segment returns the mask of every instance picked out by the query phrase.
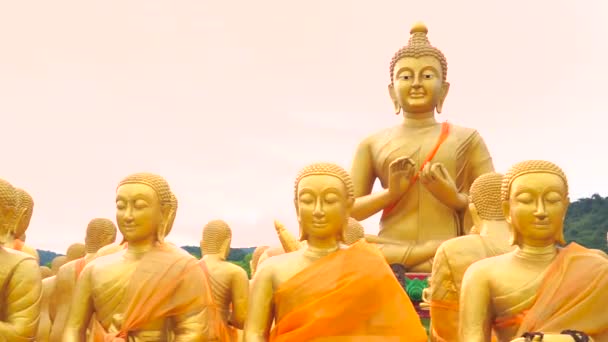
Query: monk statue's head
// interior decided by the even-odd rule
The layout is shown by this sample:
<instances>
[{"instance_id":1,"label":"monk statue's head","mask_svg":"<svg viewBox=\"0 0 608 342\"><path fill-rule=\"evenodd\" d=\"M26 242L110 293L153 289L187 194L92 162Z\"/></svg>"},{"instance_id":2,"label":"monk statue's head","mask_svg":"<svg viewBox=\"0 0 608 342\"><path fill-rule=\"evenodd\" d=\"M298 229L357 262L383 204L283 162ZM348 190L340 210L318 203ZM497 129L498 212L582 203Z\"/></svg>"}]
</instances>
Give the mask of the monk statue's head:
<instances>
[{"instance_id":1,"label":"monk statue's head","mask_svg":"<svg viewBox=\"0 0 608 342\"><path fill-rule=\"evenodd\" d=\"M14 232L12 232L14 238L19 238L24 235L29 225L33 214L34 204L33 197L23 189L17 188L15 189L17 196L17 215Z\"/></svg>"},{"instance_id":2,"label":"monk statue's head","mask_svg":"<svg viewBox=\"0 0 608 342\"><path fill-rule=\"evenodd\" d=\"M18 204L18 197L15 188L7 181L0 179L0 245L1 245L7 242L8 235L12 233L13 228L17 211L16 209Z\"/></svg>"},{"instance_id":3,"label":"monk statue's head","mask_svg":"<svg viewBox=\"0 0 608 342\"><path fill-rule=\"evenodd\" d=\"M40 266L40 270L42 279L48 278L54 275L52 271L49 267L45 266Z\"/></svg>"},{"instance_id":4,"label":"monk statue's head","mask_svg":"<svg viewBox=\"0 0 608 342\"><path fill-rule=\"evenodd\" d=\"M104 218L95 218L88 222L85 239L85 248L87 254L93 254L103 247L111 244L115 242L117 233L117 229L115 225L111 220Z\"/></svg>"},{"instance_id":5,"label":"monk statue's head","mask_svg":"<svg viewBox=\"0 0 608 342\"><path fill-rule=\"evenodd\" d=\"M478 234L482 231L485 221L504 221L505 219L503 214L501 196L501 190L503 175L499 173L491 172L482 175L475 179L470 188L469 193L469 209L474 226L470 232Z\"/></svg>"},{"instance_id":6,"label":"monk statue's head","mask_svg":"<svg viewBox=\"0 0 608 342\"><path fill-rule=\"evenodd\" d=\"M539 160L530 160L515 164L503 177L501 192L501 197L504 216L512 228L512 244L520 246L524 244L536 247L542 247L554 244L565 244L563 225L569 203L567 178L562 169L551 162Z\"/></svg>"},{"instance_id":7,"label":"monk statue's head","mask_svg":"<svg viewBox=\"0 0 608 342\"><path fill-rule=\"evenodd\" d=\"M348 221L347 229L345 230L344 237L344 243L347 245L351 245L365 237L364 228L360 223L360 222L355 219L350 217Z\"/></svg>"},{"instance_id":8,"label":"monk statue's head","mask_svg":"<svg viewBox=\"0 0 608 342\"><path fill-rule=\"evenodd\" d=\"M308 240L312 236L319 239L335 238L339 241L344 242L344 232L347 226L354 200L354 190L351 177L342 167L329 163L316 163L305 167L299 173L296 178L294 190L294 201L300 229L300 241Z\"/></svg>"},{"instance_id":9,"label":"monk statue's head","mask_svg":"<svg viewBox=\"0 0 608 342\"><path fill-rule=\"evenodd\" d=\"M68 262L84 257L86 253L86 248L84 244L80 243L75 243L70 245L66 251L66 255L67 261Z\"/></svg>"},{"instance_id":10,"label":"monk statue's head","mask_svg":"<svg viewBox=\"0 0 608 342\"><path fill-rule=\"evenodd\" d=\"M51 270L54 276L55 275L56 275L60 268L62 266L68 262L68 258L65 256L61 255L56 257L51 261Z\"/></svg>"},{"instance_id":11,"label":"monk statue's head","mask_svg":"<svg viewBox=\"0 0 608 342\"><path fill-rule=\"evenodd\" d=\"M257 269L257 268L260 258L265 251L270 247L268 246L257 246L252 254L252 257L250 261L250 265L251 277L253 277Z\"/></svg>"},{"instance_id":12,"label":"monk statue's head","mask_svg":"<svg viewBox=\"0 0 608 342\"><path fill-rule=\"evenodd\" d=\"M231 229L227 223L221 220L214 220L209 222L204 226L200 243L201 255L218 255L225 260L228 256L230 252L230 246L232 235Z\"/></svg>"},{"instance_id":13,"label":"monk statue's head","mask_svg":"<svg viewBox=\"0 0 608 342\"><path fill-rule=\"evenodd\" d=\"M403 110L406 115L413 116L433 116L434 112L441 113L443 105L449 89L449 84L447 80L447 60L441 51L431 45L427 37L428 29L424 24L420 23L414 25L410 31L411 36L407 45L398 50L394 55L390 64L390 76L389 93L394 106L395 114L399 114Z\"/></svg>"},{"instance_id":14,"label":"monk statue's head","mask_svg":"<svg viewBox=\"0 0 608 342\"><path fill-rule=\"evenodd\" d=\"M116 190L116 222L126 242L134 242L152 239L162 243L170 230L175 217L177 201L165 179L157 175L149 173L138 173L129 176L122 180Z\"/></svg>"}]
</instances>

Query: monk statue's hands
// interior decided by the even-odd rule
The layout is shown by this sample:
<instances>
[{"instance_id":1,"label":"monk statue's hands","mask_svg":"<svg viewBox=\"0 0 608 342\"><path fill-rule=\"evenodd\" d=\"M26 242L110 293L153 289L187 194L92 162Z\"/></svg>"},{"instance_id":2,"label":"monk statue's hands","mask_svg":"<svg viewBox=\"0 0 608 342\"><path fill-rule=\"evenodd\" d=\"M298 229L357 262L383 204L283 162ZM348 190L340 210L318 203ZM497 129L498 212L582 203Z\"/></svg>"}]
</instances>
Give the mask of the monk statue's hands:
<instances>
[{"instance_id":1,"label":"monk statue's hands","mask_svg":"<svg viewBox=\"0 0 608 342\"><path fill-rule=\"evenodd\" d=\"M530 342L528 341L538 342L542 341L543 342L572 342L576 341L572 336L564 334L543 334L545 335L541 338L540 336L536 336L531 339L529 338L521 337L513 340L510 342Z\"/></svg>"},{"instance_id":2,"label":"monk statue's hands","mask_svg":"<svg viewBox=\"0 0 608 342\"><path fill-rule=\"evenodd\" d=\"M453 207L458 197L458 190L455 183L445 168L441 163L427 163L423 169L420 176L420 181L427 190L432 193L434 197L449 207Z\"/></svg>"},{"instance_id":3,"label":"monk statue's hands","mask_svg":"<svg viewBox=\"0 0 608 342\"><path fill-rule=\"evenodd\" d=\"M402 157L393 161L389 166L389 178L388 191L391 199L396 200L400 199L405 193L408 190L416 170L415 162L410 157Z\"/></svg>"}]
</instances>

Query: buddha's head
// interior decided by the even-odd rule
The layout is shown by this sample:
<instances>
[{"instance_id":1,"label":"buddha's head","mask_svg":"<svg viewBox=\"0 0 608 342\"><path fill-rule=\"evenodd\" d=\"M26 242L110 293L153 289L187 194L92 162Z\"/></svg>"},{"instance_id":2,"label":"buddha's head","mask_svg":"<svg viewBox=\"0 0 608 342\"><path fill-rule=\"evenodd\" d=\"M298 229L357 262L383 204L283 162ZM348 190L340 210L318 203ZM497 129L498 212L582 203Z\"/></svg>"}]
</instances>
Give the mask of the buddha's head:
<instances>
[{"instance_id":1,"label":"buddha's head","mask_svg":"<svg viewBox=\"0 0 608 342\"><path fill-rule=\"evenodd\" d=\"M397 51L391 61L390 66L390 75L389 94L392 100L396 115L402 110L409 115L433 115L435 111L441 113L444 101L448 94L449 86L447 79L447 60L441 51L431 45L427 37L428 29L424 24L418 23L413 26L410 32L411 36L407 45Z\"/></svg>"},{"instance_id":2,"label":"buddha's head","mask_svg":"<svg viewBox=\"0 0 608 342\"><path fill-rule=\"evenodd\" d=\"M201 255L218 255L224 260L228 257L230 250L230 246L232 234L231 229L227 223L221 220L214 220L209 222L204 226L200 243Z\"/></svg>"},{"instance_id":3,"label":"buddha's head","mask_svg":"<svg viewBox=\"0 0 608 342\"><path fill-rule=\"evenodd\" d=\"M116 222L126 242L137 242L151 239L163 243L167 233L171 230L176 210L176 201L166 180L158 175L147 173L138 173L129 176L122 180L116 190Z\"/></svg>"},{"instance_id":4,"label":"buddha's head","mask_svg":"<svg viewBox=\"0 0 608 342\"><path fill-rule=\"evenodd\" d=\"M66 256L61 255L56 257L51 261L51 270L53 275L56 275L59 270L59 268L69 261L68 260Z\"/></svg>"},{"instance_id":5,"label":"buddha's head","mask_svg":"<svg viewBox=\"0 0 608 342\"><path fill-rule=\"evenodd\" d=\"M512 244L542 247L554 244L565 244L563 225L569 203L567 178L562 169L551 162L539 160L530 160L515 164L503 177L501 196L504 216L512 228Z\"/></svg>"},{"instance_id":6,"label":"buddha's head","mask_svg":"<svg viewBox=\"0 0 608 342\"><path fill-rule=\"evenodd\" d=\"M19 238L24 235L29 225L33 214L34 204L33 197L23 189L15 188L18 197L17 214L18 216L17 221L15 226L14 237Z\"/></svg>"},{"instance_id":7,"label":"buddha's head","mask_svg":"<svg viewBox=\"0 0 608 342\"><path fill-rule=\"evenodd\" d=\"M501 197L501 190L503 175L499 173L491 172L477 177L470 187L469 194L469 209L474 225L472 230L476 233L480 233L485 221L505 221L503 213Z\"/></svg>"},{"instance_id":8,"label":"buddha's head","mask_svg":"<svg viewBox=\"0 0 608 342\"><path fill-rule=\"evenodd\" d=\"M260 258L265 251L270 247L268 246L257 246L252 254L252 257L250 261L251 278L252 277L253 277L257 269L257 268Z\"/></svg>"},{"instance_id":9,"label":"buddha's head","mask_svg":"<svg viewBox=\"0 0 608 342\"><path fill-rule=\"evenodd\" d=\"M69 246L66 252L67 263L68 262L84 257L86 253L86 248L84 244L80 243L74 243Z\"/></svg>"},{"instance_id":10,"label":"buddha's head","mask_svg":"<svg viewBox=\"0 0 608 342\"><path fill-rule=\"evenodd\" d=\"M48 278L54 275L52 271L49 267L45 266L40 266L41 278L43 279Z\"/></svg>"},{"instance_id":11,"label":"buddha's head","mask_svg":"<svg viewBox=\"0 0 608 342\"><path fill-rule=\"evenodd\" d=\"M307 240L313 236L317 239L323 239L334 238L338 241L344 241L344 232L347 226L354 200L354 190L351 177L342 167L329 163L316 163L305 167L301 170L296 178L294 190L294 201L300 229L300 241Z\"/></svg>"},{"instance_id":12,"label":"buddha's head","mask_svg":"<svg viewBox=\"0 0 608 342\"><path fill-rule=\"evenodd\" d=\"M0 245L1 245L7 242L8 235L11 234L14 226L16 214L17 213L18 197L15 188L7 181L0 179Z\"/></svg>"},{"instance_id":13,"label":"buddha's head","mask_svg":"<svg viewBox=\"0 0 608 342\"><path fill-rule=\"evenodd\" d=\"M351 245L365 237L364 228L360 223L360 222L355 219L351 217L348 220L347 228L344 234L344 243L347 245Z\"/></svg>"},{"instance_id":14,"label":"buddha's head","mask_svg":"<svg viewBox=\"0 0 608 342\"><path fill-rule=\"evenodd\" d=\"M85 243L86 253L91 254L95 253L103 247L111 244L115 242L117 233L117 229L115 225L111 220L104 218L94 218L89 223L86 230Z\"/></svg>"}]
</instances>

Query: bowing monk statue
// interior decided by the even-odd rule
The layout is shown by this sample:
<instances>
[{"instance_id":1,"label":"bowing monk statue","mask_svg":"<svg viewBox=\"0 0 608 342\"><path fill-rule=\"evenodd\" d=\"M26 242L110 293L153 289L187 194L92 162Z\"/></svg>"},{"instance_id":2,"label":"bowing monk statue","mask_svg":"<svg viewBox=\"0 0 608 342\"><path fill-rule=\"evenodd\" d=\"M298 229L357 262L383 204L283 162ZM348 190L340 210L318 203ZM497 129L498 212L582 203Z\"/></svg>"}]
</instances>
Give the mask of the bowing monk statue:
<instances>
[{"instance_id":1,"label":"bowing monk statue","mask_svg":"<svg viewBox=\"0 0 608 342\"><path fill-rule=\"evenodd\" d=\"M5 244L6 247L21 251L31 255L39 262L40 260L37 250L25 244L25 234L30 223L33 212L34 202L32 197L24 190L19 188L15 188L17 196L17 207L15 223L7 236L7 240Z\"/></svg>"},{"instance_id":2,"label":"bowing monk statue","mask_svg":"<svg viewBox=\"0 0 608 342\"><path fill-rule=\"evenodd\" d=\"M175 209L169 185L162 177L147 173L139 173L128 176L120 182L116 191L116 221L127 245L126 249L97 258L87 264L78 279L63 338L64 342L83 341L91 318L96 316L90 333L95 342L108 341L204 341L208 333L206 292L203 272L195 258L179 251L164 242Z\"/></svg>"},{"instance_id":3,"label":"bowing monk statue","mask_svg":"<svg viewBox=\"0 0 608 342\"><path fill-rule=\"evenodd\" d=\"M441 244L434 259L434 263L428 291L430 292L430 308L432 341L440 342L458 342L459 308L460 288L465 271L473 263L482 259L506 253L514 249L510 244L510 230L502 212L501 189L503 175L498 173L487 173L478 177L471 186L469 209L474 225L471 230L479 233L453 238Z\"/></svg>"},{"instance_id":4,"label":"bowing monk statue","mask_svg":"<svg viewBox=\"0 0 608 342\"><path fill-rule=\"evenodd\" d=\"M608 341L608 316L605 311L608 297L608 258L575 243L571 243L563 248L557 245L564 245L563 225L569 203L567 177L556 164L539 160L531 160L516 164L504 175L501 191L504 215L512 230L512 243L517 246L514 251L475 262L467 269L462 282L460 302L460 340L470 342L490 342L492 328L498 341L514 341L541 340L532 336L543 336L542 341Z\"/></svg>"},{"instance_id":5,"label":"bowing monk statue","mask_svg":"<svg viewBox=\"0 0 608 342\"><path fill-rule=\"evenodd\" d=\"M432 259L440 243L451 238L465 234L469 223L463 221L468 207L468 191L473 181L482 174L494 171L493 163L485 143L476 130L451 124L437 122L434 112L441 113L450 85L447 81L447 60L441 51L429 43L426 26L417 23L410 31L411 37L408 44L397 51L390 64L390 80L388 91L394 106L394 114L403 114L403 122L368 136L359 145L355 154L351 171L356 199L352 212L353 218L362 221L382 210L379 236L368 236L368 241L383 244L381 248L389 264L401 264L410 273L431 273ZM372 187L378 178L384 190L372 194Z\"/></svg>"},{"instance_id":6,"label":"bowing monk statue","mask_svg":"<svg viewBox=\"0 0 608 342\"><path fill-rule=\"evenodd\" d=\"M226 261L230 251L232 231L226 222L219 220L212 220L204 227L200 244L202 258L199 262L206 276L209 287L207 292L210 296L209 301L214 312L209 309L209 317L213 325L209 330L214 330L215 336L208 340L232 342L237 340L237 329L243 329L247 311L249 288L249 280L246 272L243 268Z\"/></svg>"},{"instance_id":7,"label":"bowing monk statue","mask_svg":"<svg viewBox=\"0 0 608 342\"><path fill-rule=\"evenodd\" d=\"M37 260L32 255L4 247L15 221L18 217L17 213L19 202L18 195L15 188L9 183L4 180L0 179L0 304L0 341L20 342L33 341L36 336L40 314L40 306L42 289L41 276Z\"/></svg>"},{"instance_id":8,"label":"bowing monk statue","mask_svg":"<svg viewBox=\"0 0 608 342\"><path fill-rule=\"evenodd\" d=\"M300 227L300 240L308 241L306 248L270 258L259 267L253 281L245 330L245 341L351 341L355 339L363 341L389 341L393 340L419 342L427 341L426 333L409 299L399 284L376 246L369 244L362 240L350 246L343 245L344 233L354 200L352 180L345 170L335 164L319 163L307 166L298 175L295 182L294 201Z\"/></svg>"},{"instance_id":9,"label":"bowing monk statue","mask_svg":"<svg viewBox=\"0 0 608 342\"><path fill-rule=\"evenodd\" d=\"M56 277L55 292L49 311L54 312L54 318L50 335L50 342L62 342L62 337L69 311L75 286L80 274L87 263L94 259L97 251L101 248L112 243L116 240L117 230L116 226L111 220L104 218L94 218L88 224L85 237L85 248L86 252L85 256L69 262L60 267Z\"/></svg>"}]
</instances>

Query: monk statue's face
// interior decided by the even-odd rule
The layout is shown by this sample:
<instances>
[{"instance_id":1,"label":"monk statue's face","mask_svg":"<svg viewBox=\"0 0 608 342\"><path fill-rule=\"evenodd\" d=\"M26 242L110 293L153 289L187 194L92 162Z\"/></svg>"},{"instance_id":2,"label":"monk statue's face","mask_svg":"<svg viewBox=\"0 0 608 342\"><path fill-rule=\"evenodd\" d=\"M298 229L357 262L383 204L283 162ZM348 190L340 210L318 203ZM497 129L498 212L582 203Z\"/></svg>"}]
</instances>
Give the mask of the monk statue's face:
<instances>
[{"instance_id":1,"label":"monk statue's face","mask_svg":"<svg viewBox=\"0 0 608 342\"><path fill-rule=\"evenodd\" d=\"M120 230L127 242L135 242L155 238L158 230L162 226L163 218L161 205L158 197L155 191L147 185L143 184L130 183L122 185L117 189L116 206L116 221Z\"/></svg>"},{"instance_id":2,"label":"monk statue's face","mask_svg":"<svg viewBox=\"0 0 608 342\"><path fill-rule=\"evenodd\" d=\"M418 58L405 57L398 60L395 65L393 83L389 88L390 95L396 107L399 107L407 113L423 113L434 112L435 108L441 105L445 99L450 85L442 80L442 71L440 62L434 57L428 56L423 56Z\"/></svg>"},{"instance_id":3,"label":"monk statue's face","mask_svg":"<svg viewBox=\"0 0 608 342\"><path fill-rule=\"evenodd\" d=\"M513 180L510 190L509 201L504 203L505 218L512 227L519 243L523 243L530 246L542 247L555 244L563 233L563 223L569 203L566 186L563 180L555 174L538 172L521 175Z\"/></svg>"},{"instance_id":4,"label":"monk statue's face","mask_svg":"<svg viewBox=\"0 0 608 342\"><path fill-rule=\"evenodd\" d=\"M340 240L344 229L347 225L348 219L352 205L348 198L346 188L342 180L334 176L328 175L310 175L301 179L298 185L296 204L297 211L300 228L306 237L315 237L321 239L336 237Z\"/></svg>"}]
</instances>

